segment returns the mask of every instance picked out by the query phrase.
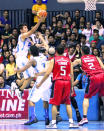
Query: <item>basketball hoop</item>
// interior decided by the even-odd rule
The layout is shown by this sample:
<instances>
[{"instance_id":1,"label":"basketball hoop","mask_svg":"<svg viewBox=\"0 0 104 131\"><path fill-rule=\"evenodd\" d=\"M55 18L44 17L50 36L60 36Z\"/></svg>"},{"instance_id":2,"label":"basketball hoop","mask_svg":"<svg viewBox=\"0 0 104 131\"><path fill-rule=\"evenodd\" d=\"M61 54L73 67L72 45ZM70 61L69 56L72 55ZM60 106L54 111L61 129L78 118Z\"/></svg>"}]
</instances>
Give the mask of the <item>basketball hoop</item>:
<instances>
[{"instance_id":1,"label":"basketball hoop","mask_svg":"<svg viewBox=\"0 0 104 131\"><path fill-rule=\"evenodd\" d=\"M96 10L96 6L97 0L84 0L85 4L85 11L92 11Z\"/></svg>"}]
</instances>

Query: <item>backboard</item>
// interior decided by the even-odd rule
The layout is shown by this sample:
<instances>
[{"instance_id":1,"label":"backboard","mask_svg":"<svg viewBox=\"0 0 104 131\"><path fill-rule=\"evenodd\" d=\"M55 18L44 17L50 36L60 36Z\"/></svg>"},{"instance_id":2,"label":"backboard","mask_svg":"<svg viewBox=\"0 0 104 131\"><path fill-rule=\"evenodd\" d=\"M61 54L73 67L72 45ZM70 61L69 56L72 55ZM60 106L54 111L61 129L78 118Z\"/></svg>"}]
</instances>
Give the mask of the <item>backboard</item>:
<instances>
[{"instance_id":1,"label":"backboard","mask_svg":"<svg viewBox=\"0 0 104 131\"><path fill-rule=\"evenodd\" d=\"M100 4L104 4L104 0L97 0L97 3Z\"/></svg>"},{"instance_id":2,"label":"backboard","mask_svg":"<svg viewBox=\"0 0 104 131\"><path fill-rule=\"evenodd\" d=\"M82 0L57 0L57 2L62 3L80 3L84 1Z\"/></svg>"},{"instance_id":3,"label":"backboard","mask_svg":"<svg viewBox=\"0 0 104 131\"><path fill-rule=\"evenodd\" d=\"M81 3L85 1L86 0L57 0L57 2L62 3ZM97 0L97 3L100 4L104 4L104 0Z\"/></svg>"}]
</instances>

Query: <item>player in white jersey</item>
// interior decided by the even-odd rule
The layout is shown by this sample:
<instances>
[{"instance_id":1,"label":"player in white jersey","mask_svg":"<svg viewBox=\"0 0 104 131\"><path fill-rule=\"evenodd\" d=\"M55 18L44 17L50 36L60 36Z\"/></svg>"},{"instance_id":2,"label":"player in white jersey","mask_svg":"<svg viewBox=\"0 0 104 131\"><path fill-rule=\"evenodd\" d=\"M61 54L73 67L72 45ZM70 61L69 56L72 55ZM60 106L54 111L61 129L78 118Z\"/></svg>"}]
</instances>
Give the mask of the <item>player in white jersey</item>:
<instances>
[{"instance_id":1,"label":"player in white jersey","mask_svg":"<svg viewBox=\"0 0 104 131\"><path fill-rule=\"evenodd\" d=\"M17 67L21 68L22 67L26 65L28 61L27 56L28 50L30 46L29 40L28 36L29 38L38 28L41 23L45 18L43 15L39 20L39 22L29 31L28 32L28 28L26 24L21 24L19 27L20 32L21 34L19 35L17 47L16 60ZM26 88L32 79L33 75L34 76L33 72L33 68L31 66L30 68L23 72L24 78L24 80L21 87L20 86L20 91L23 91L24 88Z\"/></svg>"},{"instance_id":2,"label":"player in white jersey","mask_svg":"<svg viewBox=\"0 0 104 131\"><path fill-rule=\"evenodd\" d=\"M36 122L37 122L36 119L34 108L35 107L35 103L39 101L41 97L42 101L43 100L45 112L45 125L48 125L49 123L49 115L48 102L50 98L50 88L52 84L51 81L51 77L49 77L45 83L39 88L41 89L37 89L35 85L40 82L40 81L43 77L44 76L41 76L37 77L37 78L36 82L34 86L31 90L28 98L30 107L28 108L32 111L29 112L32 112L31 117L31 118L27 123L26 121L25 125L30 125ZM36 73L43 72L41 73L42 75L44 71L45 73L46 72L48 64L49 63L45 61L47 60L46 56L43 55L39 56L39 52L37 47L35 46L31 46L30 49L30 51L33 57L33 59L29 60L27 64L22 68L21 69L17 69L17 72L22 72L26 70L32 66L33 67L34 67L35 74ZM45 66L46 64L46 68Z\"/></svg>"}]
</instances>

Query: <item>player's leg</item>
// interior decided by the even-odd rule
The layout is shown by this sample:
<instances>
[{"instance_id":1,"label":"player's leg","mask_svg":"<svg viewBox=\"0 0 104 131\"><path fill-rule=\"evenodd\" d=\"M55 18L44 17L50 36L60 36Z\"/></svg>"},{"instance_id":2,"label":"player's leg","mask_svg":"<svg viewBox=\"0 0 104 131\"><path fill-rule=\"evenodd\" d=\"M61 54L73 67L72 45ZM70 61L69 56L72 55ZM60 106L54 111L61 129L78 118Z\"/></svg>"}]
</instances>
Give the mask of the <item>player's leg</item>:
<instances>
[{"instance_id":1,"label":"player's leg","mask_svg":"<svg viewBox=\"0 0 104 131\"><path fill-rule=\"evenodd\" d=\"M78 128L78 125L75 125L72 117L72 109L70 104L66 104L66 109L69 120L69 128Z\"/></svg>"},{"instance_id":2,"label":"player's leg","mask_svg":"<svg viewBox=\"0 0 104 131\"><path fill-rule=\"evenodd\" d=\"M49 125L49 106L48 101L43 101L43 103L45 114L45 125Z\"/></svg>"},{"instance_id":3,"label":"player's leg","mask_svg":"<svg viewBox=\"0 0 104 131\"><path fill-rule=\"evenodd\" d=\"M83 118L79 123L79 125L82 125L88 123L87 115L89 104L89 99L88 98L84 98L83 105Z\"/></svg>"},{"instance_id":4,"label":"player's leg","mask_svg":"<svg viewBox=\"0 0 104 131\"><path fill-rule=\"evenodd\" d=\"M78 107L77 102L75 98L76 97L70 97L72 106L73 106L76 112L77 122L80 122L81 121L81 117Z\"/></svg>"},{"instance_id":5,"label":"player's leg","mask_svg":"<svg viewBox=\"0 0 104 131\"><path fill-rule=\"evenodd\" d=\"M24 79L23 84L21 82L22 86L19 87L18 91L16 91L18 98L22 99L20 98L22 98L23 90L27 87L28 87L30 83L33 79L34 78L26 78L28 79Z\"/></svg>"},{"instance_id":6,"label":"player's leg","mask_svg":"<svg viewBox=\"0 0 104 131\"><path fill-rule=\"evenodd\" d=\"M61 116L60 115L60 106L57 106L57 112L56 119L56 123L63 121L62 120Z\"/></svg>"},{"instance_id":7,"label":"player's leg","mask_svg":"<svg viewBox=\"0 0 104 131\"><path fill-rule=\"evenodd\" d=\"M22 91L27 87L28 87L30 83L33 79L34 78L28 78L27 80L26 78L23 82L22 86L20 88L21 92Z\"/></svg>"},{"instance_id":8,"label":"player's leg","mask_svg":"<svg viewBox=\"0 0 104 131\"><path fill-rule=\"evenodd\" d=\"M31 101L29 101L29 114L30 112L29 122L28 120L25 124L24 122L24 125L30 125L34 123L37 123L38 121L36 117L35 110L35 103L34 103Z\"/></svg>"}]
</instances>

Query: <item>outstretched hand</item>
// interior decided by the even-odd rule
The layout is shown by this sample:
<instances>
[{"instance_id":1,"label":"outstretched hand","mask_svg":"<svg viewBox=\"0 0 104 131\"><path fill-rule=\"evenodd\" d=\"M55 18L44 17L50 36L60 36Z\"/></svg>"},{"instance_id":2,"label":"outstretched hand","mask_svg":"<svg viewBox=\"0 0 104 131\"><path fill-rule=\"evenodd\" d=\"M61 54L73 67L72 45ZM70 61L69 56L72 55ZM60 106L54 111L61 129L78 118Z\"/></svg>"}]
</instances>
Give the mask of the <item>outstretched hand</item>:
<instances>
[{"instance_id":1,"label":"outstretched hand","mask_svg":"<svg viewBox=\"0 0 104 131\"><path fill-rule=\"evenodd\" d=\"M38 18L40 22L44 22L46 18L46 16L40 16L42 17L38 17Z\"/></svg>"}]
</instances>

